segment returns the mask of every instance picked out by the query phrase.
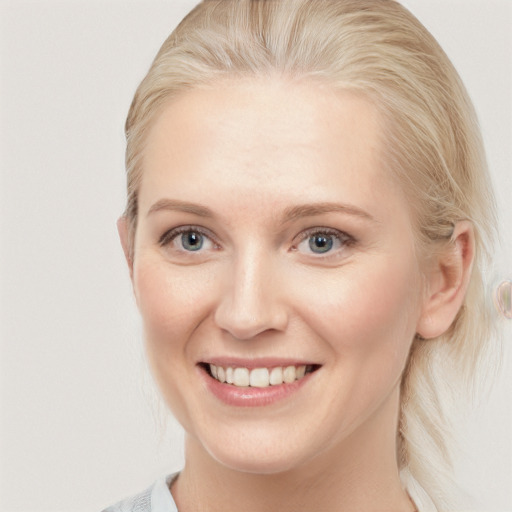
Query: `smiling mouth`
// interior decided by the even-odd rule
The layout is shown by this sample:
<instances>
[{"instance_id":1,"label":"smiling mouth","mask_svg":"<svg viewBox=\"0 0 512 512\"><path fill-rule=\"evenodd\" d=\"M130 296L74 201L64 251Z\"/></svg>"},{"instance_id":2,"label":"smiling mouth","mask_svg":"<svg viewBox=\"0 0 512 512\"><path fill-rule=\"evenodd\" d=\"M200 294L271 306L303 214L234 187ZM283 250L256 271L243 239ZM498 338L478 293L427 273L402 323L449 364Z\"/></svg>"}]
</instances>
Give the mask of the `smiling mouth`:
<instances>
[{"instance_id":1,"label":"smiling mouth","mask_svg":"<svg viewBox=\"0 0 512 512\"><path fill-rule=\"evenodd\" d=\"M314 372L320 368L320 365L292 365L279 367L265 368L266 367L249 369L244 367L224 367L208 363L202 363L201 365L206 372L214 379L223 384L227 384L237 387L250 387L263 388L271 386L277 386L285 384L290 384L302 379L307 375Z\"/></svg>"}]
</instances>

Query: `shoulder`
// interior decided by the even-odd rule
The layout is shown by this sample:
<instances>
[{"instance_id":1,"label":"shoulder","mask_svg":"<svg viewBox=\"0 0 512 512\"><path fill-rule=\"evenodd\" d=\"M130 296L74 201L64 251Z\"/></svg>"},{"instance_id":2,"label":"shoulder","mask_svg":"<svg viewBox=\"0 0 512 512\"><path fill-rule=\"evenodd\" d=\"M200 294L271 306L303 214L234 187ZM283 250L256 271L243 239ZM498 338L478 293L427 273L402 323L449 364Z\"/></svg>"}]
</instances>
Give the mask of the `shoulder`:
<instances>
[{"instance_id":1,"label":"shoulder","mask_svg":"<svg viewBox=\"0 0 512 512\"><path fill-rule=\"evenodd\" d=\"M177 509L169 489L171 483L179 474L173 474L161 479L144 491L136 495L121 501L120 502L105 509L101 512L177 512Z\"/></svg>"},{"instance_id":2,"label":"shoulder","mask_svg":"<svg viewBox=\"0 0 512 512\"><path fill-rule=\"evenodd\" d=\"M102 512L151 512L151 488L135 496L126 499L103 510Z\"/></svg>"}]
</instances>

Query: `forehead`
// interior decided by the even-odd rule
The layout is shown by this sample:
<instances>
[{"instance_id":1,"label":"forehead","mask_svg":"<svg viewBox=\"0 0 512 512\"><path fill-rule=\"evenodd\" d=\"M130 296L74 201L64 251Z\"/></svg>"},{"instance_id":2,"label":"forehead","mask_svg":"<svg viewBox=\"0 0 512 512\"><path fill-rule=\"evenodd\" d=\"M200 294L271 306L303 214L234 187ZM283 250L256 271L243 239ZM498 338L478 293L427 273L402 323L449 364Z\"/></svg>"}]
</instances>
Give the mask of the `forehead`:
<instances>
[{"instance_id":1,"label":"forehead","mask_svg":"<svg viewBox=\"0 0 512 512\"><path fill-rule=\"evenodd\" d=\"M256 80L241 79L222 82L207 88L194 89L169 100L152 123L146 140L139 202L141 209L148 208L155 195L168 189L181 195L183 200L204 199L215 202L214 191L227 193L232 202L237 198L247 207L247 199L258 197L279 202L285 197L288 201L357 201L361 207L374 207L382 193L382 187L395 188L383 165L383 127L378 111L370 101L352 92L335 90L331 86L315 82L294 83L284 79L261 78Z\"/></svg>"}]
</instances>

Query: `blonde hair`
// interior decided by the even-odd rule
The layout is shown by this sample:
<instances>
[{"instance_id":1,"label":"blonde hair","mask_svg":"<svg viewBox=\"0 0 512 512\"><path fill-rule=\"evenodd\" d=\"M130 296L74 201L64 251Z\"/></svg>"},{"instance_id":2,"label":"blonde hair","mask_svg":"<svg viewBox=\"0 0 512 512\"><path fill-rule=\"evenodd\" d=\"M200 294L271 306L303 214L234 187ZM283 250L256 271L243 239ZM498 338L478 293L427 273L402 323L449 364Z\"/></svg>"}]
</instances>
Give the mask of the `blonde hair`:
<instances>
[{"instance_id":1,"label":"blonde hair","mask_svg":"<svg viewBox=\"0 0 512 512\"><path fill-rule=\"evenodd\" d=\"M454 488L449 453L450 427L447 411L456 401L456 391L470 388L479 362L483 361L492 326L490 305L485 293L483 276L495 230L494 202L475 113L464 87L450 61L435 40L413 15L393 0L206 0L190 13L164 43L134 97L126 123L128 200L125 214L133 237L137 222L137 197L143 166L145 135L164 102L190 88L209 86L219 79L281 74L291 79L311 79L330 84L335 88L359 92L372 101L384 120L388 170L405 187L417 225L419 255L427 254L440 244L449 242L453 227L458 220L467 219L473 223L476 240L476 255L469 287L463 306L448 332L433 340L415 340L402 382L398 456L399 467L408 469L426 490L440 511L457 506L450 498Z\"/></svg>"}]
</instances>

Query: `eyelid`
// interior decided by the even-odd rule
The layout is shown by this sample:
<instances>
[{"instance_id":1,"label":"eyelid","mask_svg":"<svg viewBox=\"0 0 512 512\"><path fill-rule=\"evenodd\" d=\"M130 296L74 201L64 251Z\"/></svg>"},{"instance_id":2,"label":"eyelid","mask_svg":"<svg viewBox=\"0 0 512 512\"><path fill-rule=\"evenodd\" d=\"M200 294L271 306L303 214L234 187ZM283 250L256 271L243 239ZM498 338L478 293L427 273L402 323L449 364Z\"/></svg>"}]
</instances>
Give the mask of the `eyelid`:
<instances>
[{"instance_id":1,"label":"eyelid","mask_svg":"<svg viewBox=\"0 0 512 512\"><path fill-rule=\"evenodd\" d=\"M298 234L292 243L291 250L297 252L299 244L315 234L322 234L336 237L340 242L342 246L339 250L330 251L324 255L318 254L313 257L318 258L326 258L335 254L345 247L353 245L357 240L351 235L338 229L328 227L316 226L305 230ZM189 232L196 232L209 239L216 249L220 249L220 245L211 231L203 227L195 225L181 225L167 230L158 238L158 244L162 247L164 247L172 242L181 234Z\"/></svg>"},{"instance_id":2,"label":"eyelid","mask_svg":"<svg viewBox=\"0 0 512 512\"><path fill-rule=\"evenodd\" d=\"M333 236L339 239L342 246L341 249L354 245L357 241L355 237L345 232L338 229L319 226L307 229L298 234L295 241L292 246L292 251L297 251L299 244L306 240L313 235L318 234ZM340 249L323 254L318 254L313 257L317 258L325 258L338 254Z\"/></svg>"},{"instance_id":3,"label":"eyelid","mask_svg":"<svg viewBox=\"0 0 512 512\"><path fill-rule=\"evenodd\" d=\"M317 234L333 235L343 240L350 240L355 241L355 238L351 235L345 232L338 229L326 227L319 226L317 227L309 228L303 231L297 235L299 242L304 240L312 235Z\"/></svg>"},{"instance_id":4,"label":"eyelid","mask_svg":"<svg viewBox=\"0 0 512 512\"><path fill-rule=\"evenodd\" d=\"M173 241L181 234L191 232L196 232L209 239L214 245L217 249L220 246L213 234L208 230L202 227L194 225L182 225L170 229L164 232L164 233L158 240L158 244L163 247L167 245Z\"/></svg>"}]
</instances>

